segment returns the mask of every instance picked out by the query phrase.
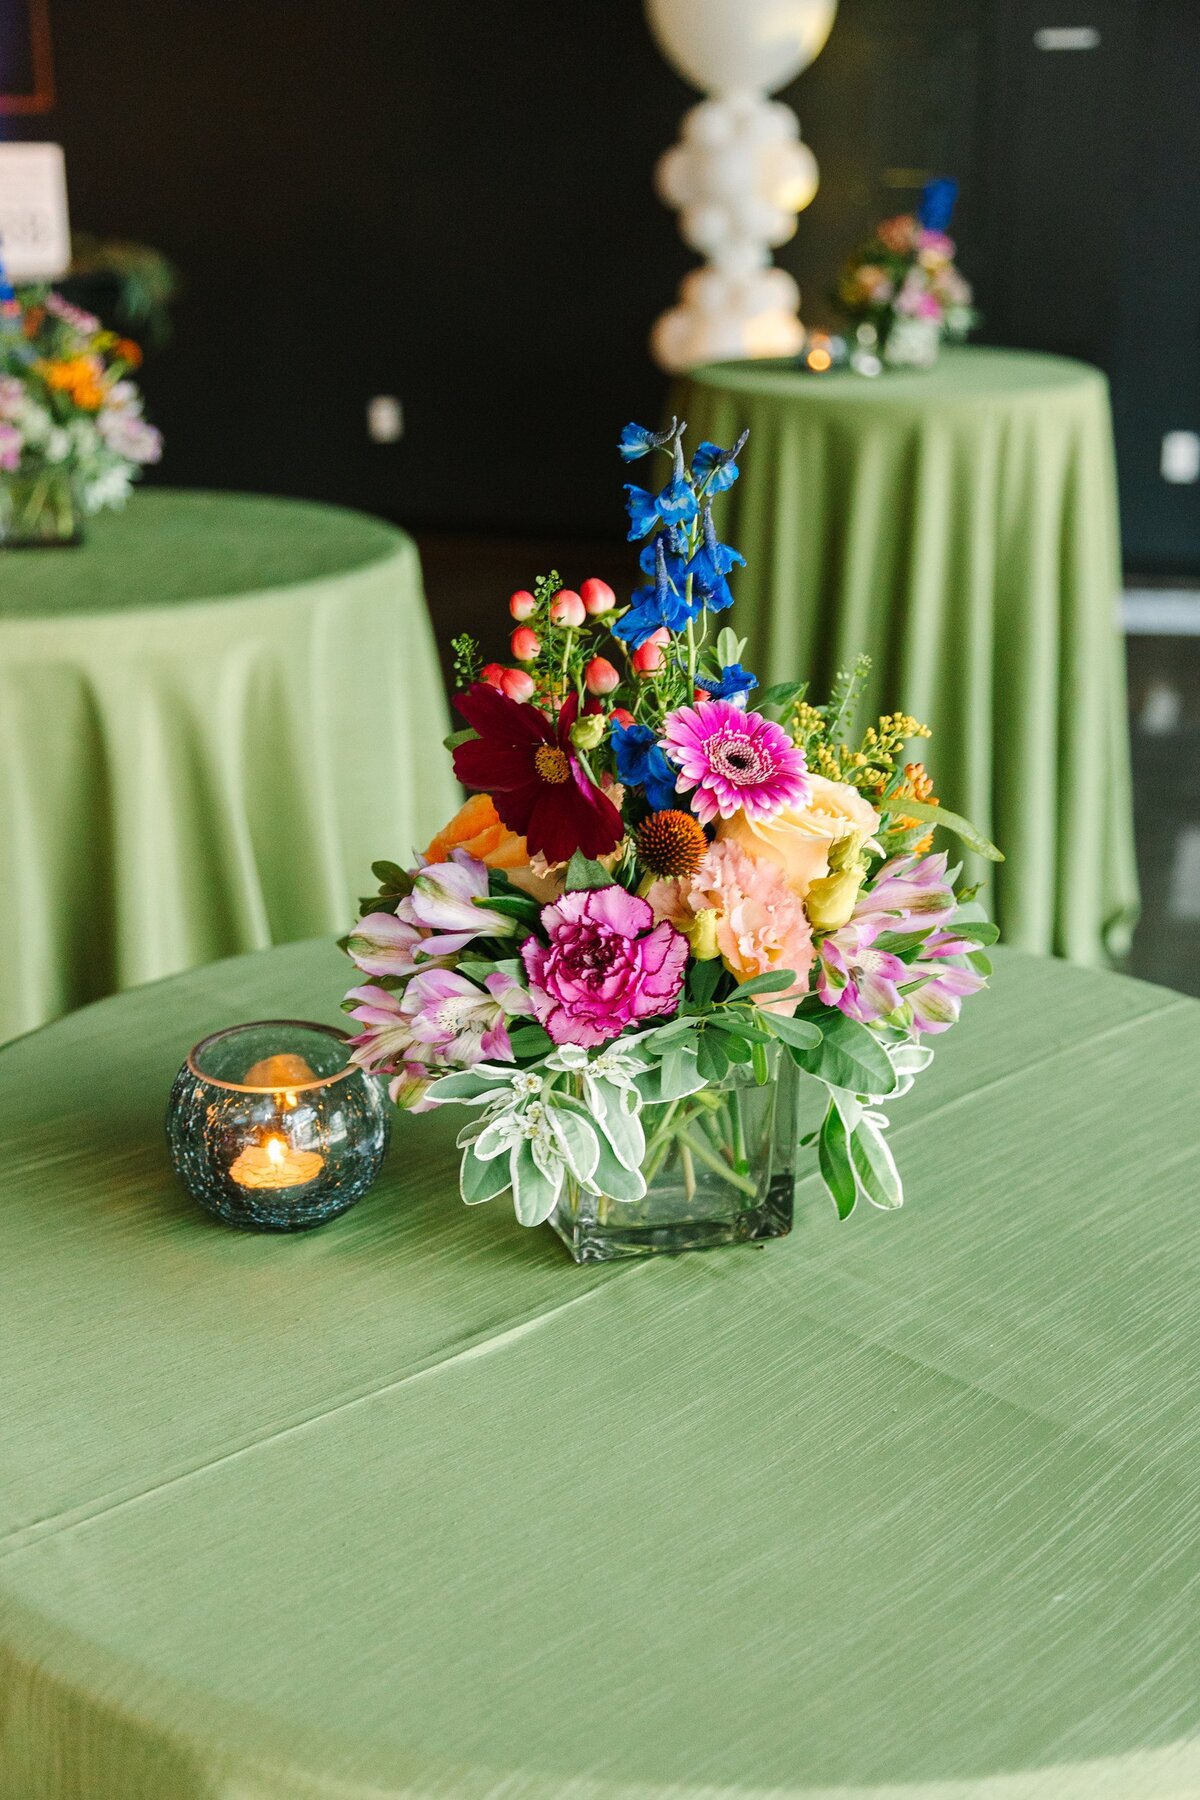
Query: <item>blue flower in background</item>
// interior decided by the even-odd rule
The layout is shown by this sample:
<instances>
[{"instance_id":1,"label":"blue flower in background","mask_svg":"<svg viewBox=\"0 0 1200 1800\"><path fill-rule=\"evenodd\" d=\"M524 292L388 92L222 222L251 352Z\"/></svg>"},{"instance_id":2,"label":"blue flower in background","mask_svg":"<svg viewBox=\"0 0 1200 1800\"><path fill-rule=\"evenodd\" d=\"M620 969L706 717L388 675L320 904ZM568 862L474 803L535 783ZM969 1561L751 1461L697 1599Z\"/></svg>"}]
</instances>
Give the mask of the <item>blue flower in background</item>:
<instances>
[{"instance_id":1,"label":"blue flower in background","mask_svg":"<svg viewBox=\"0 0 1200 1800\"><path fill-rule=\"evenodd\" d=\"M950 225L958 193L958 181L949 177L938 177L925 184L917 211L917 220L922 227L930 231L945 232Z\"/></svg>"},{"instance_id":2,"label":"blue flower in background","mask_svg":"<svg viewBox=\"0 0 1200 1800\"><path fill-rule=\"evenodd\" d=\"M676 421L673 417L670 429L657 433L631 422L623 428L618 446L619 452L625 461L635 460L656 449L663 448L675 438L678 429Z\"/></svg>"},{"instance_id":3,"label":"blue flower in background","mask_svg":"<svg viewBox=\"0 0 1200 1800\"><path fill-rule=\"evenodd\" d=\"M636 724L616 727L613 736L619 778L623 785L641 787L650 806L655 811L670 809L677 804L676 773L659 747L656 735L648 726Z\"/></svg>"},{"instance_id":4,"label":"blue flower in background","mask_svg":"<svg viewBox=\"0 0 1200 1800\"><path fill-rule=\"evenodd\" d=\"M744 431L731 449L726 450L708 441L702 442L692 458L691 469L694 480L699 485L707 481L707 492L714 493L725 491L733 485L739 475L736 459L748 437L748 431Z\"/></svg>"},{"instance_id":5,"label":"blue flower in background","mask_svg":"<svg viewBox=\"0 0 1200 1800\"><path fill-rule=\"evenodd\" d=\"M744 709L747 704L749 692L758 685L757 678L738 664L723 666L719 679L697 677L696 686L706 691L711 698L725 700Z\"/></svg>"},{"instance_id":6,"label":"blue flower in background","mask_svg":"<svg viewBox=\"0 0 1200 1800\"><path fill-rule=\"evenodd\" d=\"M646 536L660 524L686 524L697 516L698 506L694 489L685 475L678 475L656 494L632 484L626 484L627 508L630 519L629 541L633 541Z\"/></svg>"}]
</instances>

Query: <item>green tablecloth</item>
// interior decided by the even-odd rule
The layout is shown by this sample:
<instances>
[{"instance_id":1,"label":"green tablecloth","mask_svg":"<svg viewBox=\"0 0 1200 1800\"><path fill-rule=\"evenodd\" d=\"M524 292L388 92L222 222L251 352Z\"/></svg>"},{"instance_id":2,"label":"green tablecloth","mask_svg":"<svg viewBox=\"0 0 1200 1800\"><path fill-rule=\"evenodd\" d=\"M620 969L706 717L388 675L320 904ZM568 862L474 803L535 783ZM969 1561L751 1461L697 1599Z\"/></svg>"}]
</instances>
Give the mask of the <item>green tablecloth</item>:
<instances>
[{"instance_id":1,"label":"green tablecloth","mask_svg":"<svg viewBox=\"0 0 1200 1800\"><path fill-rule=\"evenodd\" d=\"M894 1107L893 1139L908 1176L909 1206L838 1225L812 1178L800 1184L795 1234L768 1246L577 1269L547 1229L525 1233L502 1204L467 1211L456 1198L451 1119L401 1120L379 1186L342 1221L297 1239L236 1234L190 1206L165 1167L160 1115L175 1066L198 1035L239 1018L287 1013L331 1018L347 972L328 944L239 959L101 1003L0 1051L0 1350L4 1397L0 1478L0 1793L26 1800L731 1800L1160 1800L1200 1794L1198 1168L1200 1003L1119 978L1008 953L915 1092Z\"/></svg>"},{"instance_id":2,"label":"green tablecloth","mask_svg":"<svg viewBox=\"0 0 1200 1800\"><path fill-rule=\"evenodd\" d=\"M744 425L752 429L739 482L723 503L722 532L746 554L748 567L737 574L738 627L750 636L750 666L774 681L808 673L818 698L860 650L875 659L867 706L911 711L935 729L927 758L945 804L971 817L1005 849L1009 861L989 879L991 901L1008 943L1093 964L1125 948L1137 906L1123 656L1116 615L1121 578L1110 414L1104 377L1081 363L1035 354L964 348L948 352L930 373L893 372L873 381L845 372L818 378L777 363L729 364L698 370L672 401L693 432L728 444Z\"/></svg>"},{"instance_id":3,"label":"green tablecloth","mask_svg":"<svg viewBox=\"0 0 1200 1800\"><path fill-rule=\"evenodd\" d=\"M137 495L123 514L96 519L82 550L0 552L0 1040L110 991L242 950L346 928L377 856L408 860L458 804L447 757L429 751L449 729L414 544L378 520L330 508L256 497L154 490Z\"/></svg>"}]
</instances>

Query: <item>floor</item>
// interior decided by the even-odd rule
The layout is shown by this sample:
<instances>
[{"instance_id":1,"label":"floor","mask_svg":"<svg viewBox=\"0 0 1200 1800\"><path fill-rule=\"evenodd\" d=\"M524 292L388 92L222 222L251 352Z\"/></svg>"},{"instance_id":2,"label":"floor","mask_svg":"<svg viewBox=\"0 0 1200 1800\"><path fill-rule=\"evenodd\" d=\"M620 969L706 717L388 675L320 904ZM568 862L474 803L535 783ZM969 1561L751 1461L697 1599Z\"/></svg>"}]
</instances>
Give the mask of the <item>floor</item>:
<instances>
[{"instance_id":1,"label":"floor","mask_svg":"<svg viewBox=\"0 0 1200 1800\"><path fill-rule=\"evenodd\" d=\"M1181 591L1127 607L1127 643L1137 845L1144 909L1129 961L1129 973L1200 997L1200 592ZM508 594L556 566L569 586L598 573L620 590L632 587L637 567L630 546L608 540L547 540L540 538L473 538L424 533L419 539L426 584L448 681L450 672L449 636L467 630L483 643L485 655L503 659Z\"/></svg>"}]
</instances>

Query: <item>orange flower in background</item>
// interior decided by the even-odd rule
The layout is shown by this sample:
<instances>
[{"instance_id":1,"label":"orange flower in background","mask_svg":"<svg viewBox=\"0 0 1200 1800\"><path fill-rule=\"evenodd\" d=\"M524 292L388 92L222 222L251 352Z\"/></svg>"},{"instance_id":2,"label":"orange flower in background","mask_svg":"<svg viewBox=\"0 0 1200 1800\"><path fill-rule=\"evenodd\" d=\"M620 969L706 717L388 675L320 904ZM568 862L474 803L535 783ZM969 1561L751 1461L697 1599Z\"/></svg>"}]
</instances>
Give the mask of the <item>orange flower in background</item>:
<instances>
[{"instance_id":1,"label":"orange flower in background","mask_svg":"<svg viewBox=\"0 0 1200 1800\"><path fill-rule=\"evenodd\" d=\"M35 337L45 318L45 308L41 306L31 306L25 314L22 330L25 336L31 340Z\"/></svg>"},{"instance_id":2,"label":"orange flower in background","mask_svg":"<svg viewBox=\"0 0 1200 1800\"><path fill-rule=\"evenodd\" d=\"M100 366L95 358L84 355L68 358L42 361L34 365L37 371L52 389L66 393L81 410L98 411L105 400L105 389L102 383Z\"/></svg>"},{"instance_id":3,"label":"orange flower in background","mask_svg":"<svg viewBox=\"0 0 1200 1800\"><path fill-rule=\"evenodd\" d=\"M133 340L126 338L118 338L112 346L112 354L115 359L119 359L132 369L139 367L143 360L143 354L139 345Z\"/></svg>"}]
</instances>

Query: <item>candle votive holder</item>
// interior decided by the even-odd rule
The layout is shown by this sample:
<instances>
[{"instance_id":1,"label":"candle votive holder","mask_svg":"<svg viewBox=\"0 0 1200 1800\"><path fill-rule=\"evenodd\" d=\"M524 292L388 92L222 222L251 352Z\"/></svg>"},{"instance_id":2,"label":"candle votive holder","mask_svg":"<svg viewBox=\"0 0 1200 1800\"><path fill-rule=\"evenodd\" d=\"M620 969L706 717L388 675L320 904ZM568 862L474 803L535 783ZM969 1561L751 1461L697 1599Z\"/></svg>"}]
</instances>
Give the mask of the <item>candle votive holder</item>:
<instances>
[{"instance_id":1,"label":"candle votive holder","mask_svg":"<svg viewBox=\"0 0 1200 1800\"><path fill-rule=\"evenodd\" d=\"M250 1229L292 1231L314 1228L344 1212L366 1193L381 1168L390 1132L389 1110L379 1081L348 1060L346 1034L332 1027L299 1021L273 1020L239 1025L213 1034L195 1046L176 1076L168 1102L166 1129L171 1162L189 1194L204 1208L230 1224Z\"/></svg>"}]
</instances>

